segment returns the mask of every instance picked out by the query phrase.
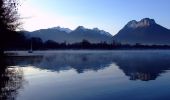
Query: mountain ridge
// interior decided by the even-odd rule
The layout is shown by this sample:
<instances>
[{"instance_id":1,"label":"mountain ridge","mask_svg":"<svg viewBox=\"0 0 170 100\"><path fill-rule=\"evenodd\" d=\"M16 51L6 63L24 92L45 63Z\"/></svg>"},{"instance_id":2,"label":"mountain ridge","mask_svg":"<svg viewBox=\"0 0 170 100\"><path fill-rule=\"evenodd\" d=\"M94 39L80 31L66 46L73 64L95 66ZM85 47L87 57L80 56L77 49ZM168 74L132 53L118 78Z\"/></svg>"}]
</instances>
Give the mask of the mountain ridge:
<instances>
[{"instance_id":1,"label":"mountain ridge","mask_svg":"<svg viewBox=\"0 0 170 100\"><path fill-rule=\"evenodd\" d=\"M46 29L42 29L31 32L25 32L25 35L28 37L37 37L41 38L44 42L50 40L52 40L59 43L65 42L69 43L73 43L80 42L84 40L87 40L92 43L97 43L104 42L111 43L113 41L112 38L113 37L110 33L103 30L101 30L97 28L89 29L82 26L78 26L75 30L72 30L68 28L62 28L58 26L59 27L55 27Z\"/></svg>"},{"instance_id":2,"label":"mountain ridge","mask_svg":"<svg viewBox=\"0 0 170 100\"><path fill-rule=\"evenodd\" d=\"M170 45L170 30L156 23L155 19L145 18L139 21L133 20L128 22L118 33L113 36L110 33L103 30L101 30L97 28L90 29L86 28L83 26L78 26L76 29L72 30L68 28L56 27L46 29L42 29L31 32L26 32L28 37L38 37L42 39L43 41L52 40L56 42L63 43L61 42L74 43L80 42L84 40L87 40L92 43L99 43L101 42L112 43L114 39L114 41L124 44L137 44L135 43L150 45Z\"/></svg>"},{"instance_id":3,"label":"mountain ridge","mask_svg":"<svg viewBox=\"0 0 170 100\"><path fill-rule=\"evenodd\" d=\"M134 44L138 43L142 44L151 45L157 44L158 46L159 44L162 45L166 44L164 45L170 44L170 30L156 23L154 19L146 18L143 19L139 21L137 21L133 20L127 23L113 38L114 38L114 40L121 42L119 43L128 44Z\"/></svg>"}]
</instances>

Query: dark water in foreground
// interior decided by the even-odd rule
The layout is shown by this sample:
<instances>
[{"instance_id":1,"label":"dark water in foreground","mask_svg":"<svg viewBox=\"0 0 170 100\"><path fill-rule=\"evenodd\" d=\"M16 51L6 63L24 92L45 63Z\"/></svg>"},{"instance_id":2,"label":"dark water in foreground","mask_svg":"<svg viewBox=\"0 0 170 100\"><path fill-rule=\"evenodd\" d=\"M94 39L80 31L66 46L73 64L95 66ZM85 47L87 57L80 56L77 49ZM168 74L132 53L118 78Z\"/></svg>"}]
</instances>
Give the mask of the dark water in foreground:
<instances>
[{"instance_id":1,"label":"dark water in foreground","mask_svg":"<svg viewBox=\"0 0 170 100\"><path fill-rule=\"evenodd\" d=\"M0 88L0 98L3 98L5 100L9 99L24 100L170 100L170 51L48 51L44 52L36 52L44 56L20 57L8 57L8 67L0 77L1 81Z\"/></svg>"}]
</instances>

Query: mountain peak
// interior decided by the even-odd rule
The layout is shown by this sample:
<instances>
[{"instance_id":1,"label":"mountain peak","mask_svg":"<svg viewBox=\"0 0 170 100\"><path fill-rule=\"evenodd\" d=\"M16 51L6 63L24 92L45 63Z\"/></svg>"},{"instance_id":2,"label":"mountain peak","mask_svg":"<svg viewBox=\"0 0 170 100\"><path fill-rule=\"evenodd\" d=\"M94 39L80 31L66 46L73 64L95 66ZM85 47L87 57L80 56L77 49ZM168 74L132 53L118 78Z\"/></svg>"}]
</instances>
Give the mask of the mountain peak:
<instances>
[{"instance_id":1,"label":"mountain peak","mask_svg":"<svg viewBox=\"0 0 170 100\"><path fill-rule=\"evenodd\" d=\"M154 19L146 18L145 18L139 21L133 20L129 22L128 23L126 26L126 27L136 29L134 28L139 28L148 27L157 23L155 21Z\"/></svg>"},{"instance_id":2,"label":"mountain peak","mask_svg":"<svg viewBox=\"0 0 170 100\"><path fill-rule=\"evenodd\" d=\"M97 27L95 28L93 28L93 30L98 31L100 31Z\"/></svg>"},{"instance_id":3,"label":"mountain peak","mask_svg":"<svg viewBox=\"0 0 170 100\"><path fill-rule=\"evenodd\" d=\"M155 20L153 19L147 18L142 19L140 22L147 22L151 24L155 24Z\"/></svg>"},{"instance_id":4,"label":"mountain peak","mask_svg":"<svg viewBox=\"0 0 170 100\"><path fill-rule=\"evenodd\" d=\"M61 31L68 33L72 32L72 30L68 28L64 28L59 26L55 27L49 29L53 29Z\"/></svg>"},{"instance_id":5,"label":"mountain peak","mask_svg":"<svg viewBox=\"0 0 170 100\"><path fill-rule=\"evenodd\" d=\"M146 18L143 19L137 23L140 25L137 25L141 27L145 26L149 26L155 24L156 24L154 19Z\"/></svg>"},{"instance_id":6,"label":"mountain peak","mask_svg":"<svg viewBox=\"0 0 170 100\"><path fill-rule=\"evenodd\" d=\"M93 30L100 33L101 34L105 35L112 36L110 33L103 30L101 30L97 28L93 28L92 30Z\"/></svg>"},{"instance_id":7,"label":"mountain peak","mask_svg":"<svg viewBox=\"0 0 170 100\"><path fill-rule=\"evenodd\" d=\"M129 24L125 25L130 28L136 28L136 26L138 22L135 20L133 20L127 23Z\"/></svg>"},{"instance_id":8,"label":"mountain peak","mask_svg":"<svg viewBox=\"0 0 170 100\"><path fill-rule=\"evenodd\" d=\"M85 30L86 28L82 26L79 26L75 29L78 30Z\"/></svg>"},{"instance_id":9,"label":"mountain peak","mask_svg":"<svg viewBox=\"0 0 170 100\"><path fill-rule=\"evenodd\" d=\"M136 20L131 21L122 29L114 36L114 40L121 42L119 43L128 44L135 44L137 43L151 45L165 45L170 44L170 39L169 41L170 35L170 30L156 23L153 19L145 18L139 21L134 21Z\"/></svg>"}]
</instances>

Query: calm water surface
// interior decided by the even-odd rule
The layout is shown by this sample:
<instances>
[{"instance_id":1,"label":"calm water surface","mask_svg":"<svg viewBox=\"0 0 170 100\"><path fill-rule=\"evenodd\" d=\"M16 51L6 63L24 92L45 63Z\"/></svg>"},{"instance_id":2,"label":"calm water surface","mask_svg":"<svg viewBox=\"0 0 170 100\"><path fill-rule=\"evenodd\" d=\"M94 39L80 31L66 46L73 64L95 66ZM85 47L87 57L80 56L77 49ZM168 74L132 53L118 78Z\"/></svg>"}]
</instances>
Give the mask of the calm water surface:
<instances>
[{"instance_id":1,"label":"calm water surface","mask_svg":"<svg viewBox=\"0 0 170 100\"><path fill-rule=\"evenodd\" d=\"M8 67L5 71L0 77L1 81L0 90L0 97L6 100L10 99L23 100L170 100L170 51L153 51L146 51L45 51L38 51L33 53L42 55L43 56L17 57L8 57L7 61L8 63Z\"/></svg>"}]
</instances>

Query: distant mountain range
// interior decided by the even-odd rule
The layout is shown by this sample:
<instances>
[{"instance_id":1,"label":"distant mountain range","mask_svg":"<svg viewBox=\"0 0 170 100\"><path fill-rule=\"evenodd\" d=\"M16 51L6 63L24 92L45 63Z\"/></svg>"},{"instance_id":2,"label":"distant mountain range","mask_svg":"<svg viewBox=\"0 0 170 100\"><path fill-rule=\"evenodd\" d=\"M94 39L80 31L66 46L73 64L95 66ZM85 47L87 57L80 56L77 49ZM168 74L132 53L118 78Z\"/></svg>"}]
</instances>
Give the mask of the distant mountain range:
<instances>
[{"instance_id":1,"label":"distant mountain range","mask_svg":"<svg viewBox=\"0 0 170 100\"><path fill-rule=\"evenodd\" d=\"M44 42L48 40L52 40L59 43L65 42L68 43L73 43L80 42L83 40L87 40L92 43L97 43L104 42L111 43L114 41L112 40L119 42L123 44L135 44L137 43L150 45L151 44L159 45L160 44L166 45L170 45L170 30L156 23L154 19L146 18L145 18L140 21L133 20L129 22L114 36L113 36L109 33L103 30L97 29L99 28L89 29L85 28L82 26L77 27L75 30L70 30L69 28L53 27L55 28L42 29L31 32L25 32L25 35L28 37L37 37L41 38Z\"/></svg>"},{"instance_id":2,"label":"distant mountain range","mask_svg":"<svg viewBox=\"0 0 170 100\"><path fill-rule=\"evenodd\" d=\"M68 43L73 43L82 42L82 40L87 40L92 43L97 43L104 42L111 43L113 40L112 35L109 33L102 30L97 29L99 28L89 29L82 27L84 26L80 26L75 29L76 30L71 30L67 28L56 27L47 29L41 29L36 31L30 32L25 32L25 34L29 37L38 37L42 39L43 41L52 40L59 43L65 42Z\"/></svg>"},{"instance_id":3,"label":"distant mountain range","mask_svg":"<svg viewBox=\"0 0 170 100\"><path fill-rule=\"evenodd\" d=\"M162 26L156 23L154 19L145 18L140 21L133 20L129 22L128 23L125 27L118 32L113 38L114 38L114 40L121 42L119 43L130 44L135 44L137 43L150 45L148 44L156 44L163 45L161 44L165 45L170 44L170 30L165 28Z\"/></svg>"}]
</instances>

